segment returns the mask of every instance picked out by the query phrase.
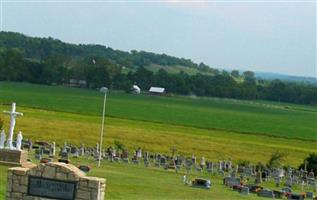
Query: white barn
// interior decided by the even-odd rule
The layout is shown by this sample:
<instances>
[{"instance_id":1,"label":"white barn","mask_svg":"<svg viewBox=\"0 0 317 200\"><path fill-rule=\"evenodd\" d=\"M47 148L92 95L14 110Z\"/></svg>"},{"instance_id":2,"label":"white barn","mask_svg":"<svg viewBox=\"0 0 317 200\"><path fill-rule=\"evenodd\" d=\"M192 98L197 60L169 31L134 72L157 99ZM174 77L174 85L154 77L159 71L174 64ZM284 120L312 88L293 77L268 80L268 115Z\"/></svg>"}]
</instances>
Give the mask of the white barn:
<instances>
[{"instance_id":1,"label":"white barn","mask_svg":"<svg viewBox=\"0 0 317 200\"><path fill-rule=\"evenodd\" d=\"M152 87L149 89L149 93L152 94L154 94L161 95L165 93L165 88L157 87Z\"/></svg>"}]
</instances>

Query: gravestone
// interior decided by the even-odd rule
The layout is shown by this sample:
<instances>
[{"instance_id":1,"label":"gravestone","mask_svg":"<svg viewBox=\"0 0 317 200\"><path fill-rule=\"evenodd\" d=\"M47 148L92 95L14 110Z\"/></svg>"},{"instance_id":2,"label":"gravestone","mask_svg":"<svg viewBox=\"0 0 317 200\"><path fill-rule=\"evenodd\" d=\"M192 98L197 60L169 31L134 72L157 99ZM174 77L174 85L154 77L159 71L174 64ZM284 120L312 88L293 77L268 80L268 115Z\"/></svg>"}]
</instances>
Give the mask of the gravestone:
<instances>
[{"instance_id":1,"label":"gravestone","mask_svg":"<svg viewBox=\"0 0 317 200\"><path fill-rule=\"evenodd\" d=\"M262 173L259 171L256 173L255 184L261 184L262 182Z\"/></svg>"},{"instance_id":2,"label":"gravestone","mask_svg":"<svg viewBox=\"0 0 317 200\"><path fill-rule=\"evenodd\" d=\"M50 143L50 155L48 156L52 157L55 157L56 151L56 144L54 141L51 145Z\"/></svg>"},{"instance_id":3,"label":"gravestone","mask_svg":"<svg viewBox=\"0 0 317 200\"><path fill-rule=\"evenodd\" d=\"M305 198L305 194L298 194L292 193L288 195L287 198L289 200L304 200Z\"/></svg>"},{"instance_id":4,"label":"gravestone","mask_svg":"<svg viewBox=\"0 0 317 200\"><path fill-rule=\"evenodd\" d=\"M310 188L311 187L315 188L317 184L316 185L316 180L312 178L307 178L307 184Z\"/></svg>"},{"instance_id":5,"label":"gravestone","mask_svg":"<svg viewBox=\"0 0 317 200\"><path fill-rule=\"evenodd\" d=\"M6 194L7 200L43 200L50 199L73 200L103 200L105 194L106 180L102 178L92 177L86 176L84 172L81 171L76 167L72 165L63 163L53 163L40 164L31 168L16 167L8 169L7 188Z\"/></svg>"},{"instance_id":6,"label":"gravestone","mask_svg":"<svg viewBox=\"0 0 317 200\"><path fill-rule=\"evenodd\" d=\"M123 152L121 156L121 159L124 161L122 162L129 163L129 156L127 155L129 155L127 150L123 150Z\"/></svg>"},{"instance_id":7,"label":"gravestone","mask_svg":"<svg viewBox=\"0 0 317 200\"><path fill-rule=\"evenodd\" d=\"M81 144L80 148L79 149L79 156L84 156L85 152L85 149L84 144Z\"/></svg>"},{"instance_id":8,"label":"gravestone","mask_svg":"<svg viewBox=\"0 0 317 200\"><path fill-rule=\"evenodd\" d=\"M139 147L136 151L136 155L137 159L141 159L142 157L142 149Z\"/></svg>"},{"instance_id":9,"label":"gravestone","mask_svg":"<svg viewBox=\"0 0 317 200\"><path fill-rule=\"evenodd\" d=\"M36 160L41 160L42 159L42 155L43 153L42 149L36 149L35 151L35 155L34 156Z\"/></svg>"},{"instance_id":10,"label":"gravestone","mask_svg":"<svg viewBox=\"0 0 317 200\"><path fill-rule=\"evenodd\" d=\"M249 192L249 187L243 186L242 185L240 193L244 195L249 195L250 191Z\"/></svg>"},{"instance_id":11,"label":"gravestone","mask_svg":"<svg viewBox=\"0 0 317 200\"><path fill-rule=\"evenodd\" d=\"M64 159L68 159L69 155L68 157L68 152L66 151L62 151L61 154L61 158Z\"/></svg>"},{"instance_id":12,"label":"gravestone","mask_svg":"<svg viewBox=\"0 0 317 200\"><path fill-rule=\"evenodd\" d=\"M274 192L270 190L264 189L265 190L261 190L258 194L258 196L263 197L270 198L274 199L275 197Z\"/></svg>"},{"instance_id":13,"label":"gravestone","mask_svg":"<svg viewBox=\"0 0 317 200\"><path fill-rule=\"evenodd\" d=\"M285 193L281 191L273 190L274 196L276 199L282 199Z\"/></svg>"},{"instance_id":14,"label":"gravestone","mask_svg":"<svg viewBox=\"0 0 317 200\"><path fill-rule=\"evenodd\" d=\"M227 186L232 187L236 185L241 185L241 180L240 178L226 177L223 179L223 184Z\"/></svg>"},{"instance_id":15,"label":"gravestone","mask_svg":"<svg viewBox=\"0 0 317 200\"><path fill-rule=\"evenodd\" d=\"M314 193L312 192L306 192L306 197L309 199L313 199L314 195Z\"/></svg>"},{"instance_id":16,"label":"gravestone","mask_svg":"<svg viewBox=\"0 0 317 200\"><path fill-rule=\"evenodd\" d=\"M286 188L282 188L281 191L287 193L292 193L292 189L288 187L284 187Z\"/></svg>"},{"instance_id":17,"label":"gravestone","mask_svg":"<svg viewBox=\"0 0 317 200\"><path fill-rule=\"evenodd\" d=\"M285 184L284 185L288 187L292 187L293 183L292 177L288 177L285 181Z\"/></svg>"},{"instance_id":18,"label":"gravestone","mask_svg":"<svg viewBox=\"0 0 317 200\"><path fill-rule=\"evenodd\" d=\"M78 168L82 171L86 173L88 173L89 172L91 168L89 166L85 165L80 165Z\"/></svg>"},{"instance_id":19,"label":"gravestone","mask_svg":"<svg viewBox=\"0 0 317 200\"><path fill-rule=\"evenodd\" d=\"M211 162L206 162L206 168L207 172L212 173L213 173L213 163Z\"/></svg>"},{"instance_id":20,"label":"gravestone","mask_svg":"<svg viewBox=\"0 0 317 200\"><path fill-rule=\"evenodd\" d=\"M314 179L315 176L313 171L311 171L310 173L309 171L308 178Z\"/></svg>"}]
</instances>

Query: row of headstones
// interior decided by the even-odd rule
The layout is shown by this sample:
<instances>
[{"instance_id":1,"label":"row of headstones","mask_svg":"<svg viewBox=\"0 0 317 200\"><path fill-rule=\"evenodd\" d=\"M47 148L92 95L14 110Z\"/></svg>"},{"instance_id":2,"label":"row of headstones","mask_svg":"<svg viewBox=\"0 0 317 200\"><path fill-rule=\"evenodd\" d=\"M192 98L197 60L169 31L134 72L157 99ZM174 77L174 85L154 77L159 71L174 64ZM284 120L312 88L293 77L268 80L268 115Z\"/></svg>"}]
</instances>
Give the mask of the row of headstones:
<instances>
[{"instance_id":1,"label":"row of headstones","mask_svg":"<svg viewBox=\"0 0 317 200\"><path fill-rule=\"evenodd\" d=\"M216 165L219 169L219 171L226 171L231 170L232 165L232 161L219 161L218 165L215 163L206 161L203 156L201 160L199 165L197 162L196 157L192 156L192 158L186 158L179 156L173 157L162 154L151 154L145 151L143 155L140 147L134 153L131 159L132 162L136 164L140 162L142 158L148 166L150 162L154 162L156 166L165 166L169 163L174 163L176 167L183 165L187 168L192 167L200 171L205 168L209 171L213 171L213 170ZM59 155L63 158L67 159L71 156L75 157L84 156L90 157L91 156L97 159L101 158L106 159L113 161L122 161L129 162L130 160L128 151L124 150L121 152L116 151L116 149L110 147L106 150L104 149L100 151L98 143L95 148L85 147L82 145L78 148L75 146L68 146L65 142L64 145L61 149ZM54 141L48 145L42 146L36 149L35 154L35 159L42 159L43 154L47 154L51 157L54 157L56 154L56 145ZM32 149L32 145L31 141L27 148Z\"/></svg>"},{"instance_id":2,"label":"row of headstones","mask_svg":"<svg viewBox=\"0 0 317 200\"><path fill-rule=\"evenodd\" d=\"M274 199L277 198L283 198L284 195L287 199L304 199L305 197L309 199L313 199L314 195L314 192L298 193L294 193L291 188L287 187L283 188L279 191L275 190L265 189L262 187L256 184L250 184L244 185L240 183L242 182L240 178L230 177L225 177L223 181L223 184L231 188L236 191L240 192L240 194L247 195L251 194L249 193L254 193L258 195L258 196L270 198Z\"/></svg>"},{"instance_id":3,"label":"row of headstones","mask_svg":"<svg viewBox=\"0 0 317 200\"><path fill-rule=\"evenodd\" d=\"M201 160L199 164L198 164L195 156L192 156L192 158L185 158L181 156L172 157L157 153L155 154L150 154L148 151L143 154L141 148L138 148L133 155L132 160L141 160L142 157L146 161L153 161L160 164L161 166L169 162L169 161L173 161L176 165L195 166L193 165L199 166L202 168L211 169L218 168L218 171L229 171L233 169L231 160L227 161L212 162L206 161L203 156ZM129 154L127 150L123 150L122 153L111 147L110 146L107 150L103 149L100 154L100 151L98 143L95 148L88 147L84 147L83 143L78 149L76 146L68 146L65 142L64 145L61 149L59 155L66 158L68 158L70 153L73 157L85 156L92 156L98 159L101 154L101 158L107 158L114 161L129 160ZM296 179L296 178L303 177L313 178L314 176L313 172L309 173L302 170L301 171L295 170L295 171L290 169L288 173L289 174ZM235 171L243 174L243 175L248 177L256 174L255 167L241 167L237 166ZM285 172L281 169L275 169L272 171L266 170L262 172L264 178L270 177L272 173L275 177L280 176L284 176ZM53 143L49 144L49 148L48 150L44 148L40 151L37 151L37 155L45 152L51 155L51 156L55 156L56 146L54 141Z\"/></svg>"},{"instance_id":4,"label":"row of headstones","mask_svg":"<svg viewBox=\"0 0 317 200\"><path fill-rule=\"evenodd\" d=\"M263 181L269 181L271 177L272 177L278 187L282 181L287 186L291 187L296 184L301 184L303 188L306 185L314 187L316 183L313 172L308 173L303 170L294 170L290 169L286 172L282 169L275 169L271 170L267 169L261 172L257 172L253 166L243 167L236 165L234 168L231 160L215 162L207 161L202 157L199 163L195 156L190 157L176 156L173 157L158 153L152 154L148 152L142 153L142 149L138 148L133 154L131 160L135 164L139 164L143 160L146 167L150 166L152 162L156 167L163 167L166 169L174 169L177 171L183 167L189 172L193 169L202 172L206 169L206 172L214 174L216 173L225 176L226 171L230 177L236 177L239 173L241 179L253 177L255 179L255 183L259 184ZM76 157L84 156L88 157L92 157L95 159L108 159L109 161L113 161L129 163L130 162L129 153L126 149L121 152L111 147L100 151L98 143L95 148L86 147L82 144L79 148L73 145L69 145L65 142L60 150L59 155L62 159L67 159L71 156ZM41 147L36 150L35 158L39 160L46 154L50 157L54 157L56 153L56 145L55 142L48 144L46 148Z\"/></svg>"}]
</instances>

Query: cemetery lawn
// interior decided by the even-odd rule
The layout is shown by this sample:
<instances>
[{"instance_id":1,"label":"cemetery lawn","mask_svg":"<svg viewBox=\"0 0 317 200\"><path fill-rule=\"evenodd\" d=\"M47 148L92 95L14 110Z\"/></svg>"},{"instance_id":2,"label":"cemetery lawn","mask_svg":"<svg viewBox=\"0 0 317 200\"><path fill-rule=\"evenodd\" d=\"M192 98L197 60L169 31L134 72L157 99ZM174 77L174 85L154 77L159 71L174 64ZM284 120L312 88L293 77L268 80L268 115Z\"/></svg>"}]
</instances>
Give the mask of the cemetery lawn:
<instances>
[{"instance_id":1,"label":"cemetery lawn","mask_svg":"<svg viewBox=\"0 0 317 200\"><path fill-rule=\"evenodd\" d=\"M162 168L158 169L153 167L145 168L143 164L138 165L118 163L111 163L107 161L102 161L102 167L98 168L93 160L75 159L71 159L75 165L82 164L89 164L92 168L91 172L88 173L89 176L95 176L107 178L106 195L106 199L174 199L204 199L227 200L264 200L268 198L260 198L253 194L247 196L241 195L237 192L230 189L222 185L222 178L205 174L196 173L191 175L190 178L201 177L212 179L212 189L208 190L196 188L192 188L183 184L182 181L183 172L177 173L173 171L166 171ZM5 199L6 177L6 167L0 165L0 199ZM273 187L273 183L266 183L265 186L276 189Z\"/></svg>"}]
</instances>

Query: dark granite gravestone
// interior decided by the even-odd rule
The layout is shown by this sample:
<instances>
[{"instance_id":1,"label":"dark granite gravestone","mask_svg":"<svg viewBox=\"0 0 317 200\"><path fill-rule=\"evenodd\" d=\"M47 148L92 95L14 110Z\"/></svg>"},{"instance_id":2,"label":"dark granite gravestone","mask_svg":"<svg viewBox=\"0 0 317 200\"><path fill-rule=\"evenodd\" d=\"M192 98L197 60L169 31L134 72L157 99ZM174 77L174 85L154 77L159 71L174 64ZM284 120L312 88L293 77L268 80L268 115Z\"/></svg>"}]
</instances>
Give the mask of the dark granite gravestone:
<instances>
[{"instance_id":1,"label":"dark granite gravestone","mask_svg":"<svg viewBox=\"0 0 317 200\"><path fill-rule=\"evenodd\" d=\"M288 195L287 198L289 200L304 200L305 196L305 194L298 194L292 193Z\"/></svg>"},{"instance_id":2,"label":"dark granite gravestone","mask_svg":"<svg viewBox=\"0 0 317 200\"><path fill-rule=\"evenodd\" d=\"M241 185L241 180L240 178L226 177L223 179L223 184L227 186L232 187L235 185Z\"/></svg>"},{"instance_id":3,"label":"dark granite gravestone","mask_svg":"<svg viewBox=\"0 0 317 200\"><path fill-rule=\"evenodd\" d=\"M70 160L66 159L58 159L58 162L65 163L65 164L69 164L70 162Z\"/></svg>"},{"instance_id":4,"label":"dark granite gravestone","mask_svg":"<svg viewBox=\"0 0 317 200\"><path fill-rule=\"evenodd\" d=\"M258 193L258 196L262 197L273 198L274 200L275 197L274 192L270 190L266 189L263 190Z\"/></svg>"},{"instance_id":5,"label":"dark granite gravestone","mask_svg":"<svg viewBox=\"0 0 317 200\"><path fill-rule=\"evenodd\" d=\"M248 187L244 186L242 186L240 192L241 194L245 195L249 195L250 192Z\"/></svg>"},{"instance_id":6,"label":"dark granite gravestone","mask_svg":"<svg viewBox=\"0 0 317 200\"><path fill-rule=\"evenodd\" d=\"M80 165L78 168L82 171L86 173L88 173L89 172L91 168L89 166L85 165Z\"/></svg>"},{"instance_id":7,"label":"dark granite gravestone","mask_svg":"<svg viewBox=\"0 0 317 200\"><path fill-rule=\"evenodd\" d=\"M306 192L306 198L311 199L313 199L314 195L314 192Z\"/></svg>"}]
</instances>

